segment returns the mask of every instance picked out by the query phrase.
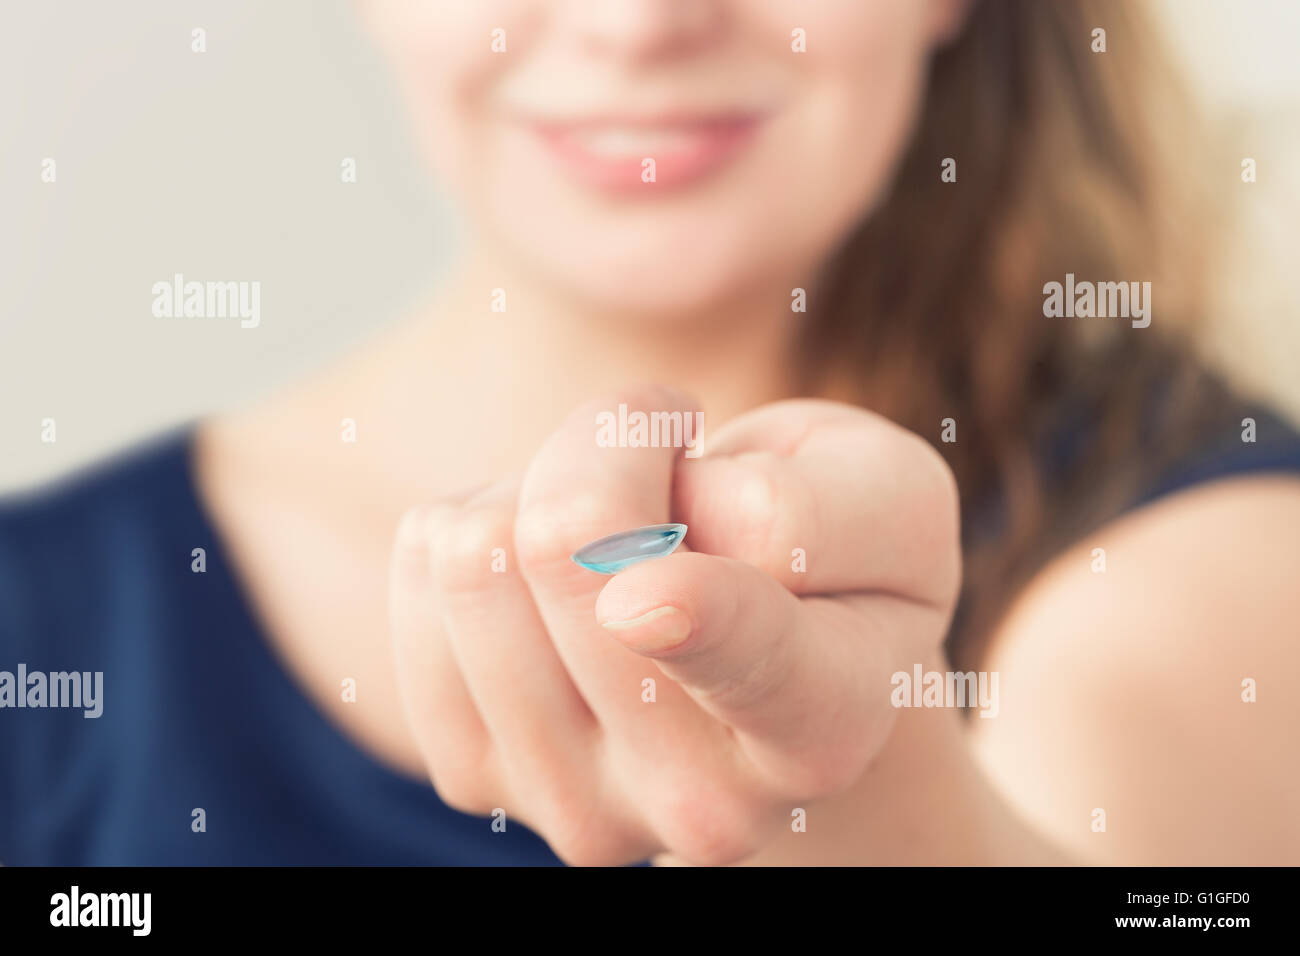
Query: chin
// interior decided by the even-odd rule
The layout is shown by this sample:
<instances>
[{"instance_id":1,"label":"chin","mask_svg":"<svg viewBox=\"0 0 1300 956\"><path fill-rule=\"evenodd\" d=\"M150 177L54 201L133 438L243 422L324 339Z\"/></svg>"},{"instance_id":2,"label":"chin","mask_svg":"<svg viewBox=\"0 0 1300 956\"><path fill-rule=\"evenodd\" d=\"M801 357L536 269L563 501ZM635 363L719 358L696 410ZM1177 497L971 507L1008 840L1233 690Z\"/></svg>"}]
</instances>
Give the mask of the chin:
<instances>
[{"instance_id":1,"label":"chin","mask_svg":"<svg viewBox=\"0 0 1300 956\"><path fill-rule=\"evenodd\" d=\"M533 267L546 283L597 312L666 323L684 320L696 321L703 315L720 311L724 307L734 310L736 303L753 297L772 282L772 271L742 259L729 258L717 249L705 254L687 250L655 255L641 250L626 256L613 256L608 249L567 257L534 258Z\"/></svg>"},{"instance_id":2,"label":"chin","mask_svg":"<svg viewBox=\"0 0 1300 956\"><path fill-rule=\"evenodd\" d=\"M756 222L742 210L708 210L709 215L696 215L700 210L651 210L643 208L587 218L520 214L510 223L499 217L496 236L510 247L512 256L536 279L565 296L603 313L638 315L660 321L728 308L732 312L738 303L778 296L787 303L795 275L801 274L794 253L804 245L799 222L782 231L769 222ZM542 224L559 222L559 228L544 228ZM784 242L771 241L772 236L784 236Z\"/></svg>"},{"instance_id":3,"label":"chin","mask_svg":"<svg viewBox=\"0 0 1300 956\"><path fill-rule=\"evenodd\" d=\"M695 322L715 311L725 302L735 302L735 293L728 284L711 277L696 277L677 279L673 281L655 281L654 276L641 276L631 282L620 283L604 282L593 283L590 276L573 276L567 285L573 297L586 302L596 311L631 320L667 325L684 322Z\"/></svg>"}]
</instances>

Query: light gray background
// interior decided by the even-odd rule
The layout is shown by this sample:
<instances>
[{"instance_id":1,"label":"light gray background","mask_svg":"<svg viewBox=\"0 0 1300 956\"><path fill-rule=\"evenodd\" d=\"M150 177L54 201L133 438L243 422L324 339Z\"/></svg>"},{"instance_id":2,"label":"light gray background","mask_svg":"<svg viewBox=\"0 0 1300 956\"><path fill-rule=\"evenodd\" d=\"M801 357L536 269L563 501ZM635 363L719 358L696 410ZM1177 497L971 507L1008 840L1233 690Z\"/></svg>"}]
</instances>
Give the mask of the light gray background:
<instances>
[{"instance_id":1,"label":"light gray background","mask_svg":"<svg viewBox=\"0 0 1300 956\"><path fill-rule=\"evenodd\" d=\"M362 33L352 3L342 0L45 0L7 3L0 17L0 491L39 482L168 425L249 400L310 369L402 314L448 265L456 234L448 209L422 170L385 65ZM1268 154L1256 187L1242 186L1235 169L1225 170L1225 187L1242 193L1232 265L1239 277L1225 289L1209 351L1251 385L1300 413L1300 338L1296 324L1300 157L1293 131L1300 129L1299 4L1288 0L1160 0L1168 34L1213 119L1241 139L1240 155ZM151 316L151 285L179 271L194 279L262 281L262 321L257 330L243 330L236 320L163 320ZM348 155L358 160L358 184L340 183L340 161ZM191 29L206 28L208 52L191 53ZM41 419L57 420L57 443L40 442ZM57 183L40 182L41 160L57 160Z\"/></svg>"}]
</instances>

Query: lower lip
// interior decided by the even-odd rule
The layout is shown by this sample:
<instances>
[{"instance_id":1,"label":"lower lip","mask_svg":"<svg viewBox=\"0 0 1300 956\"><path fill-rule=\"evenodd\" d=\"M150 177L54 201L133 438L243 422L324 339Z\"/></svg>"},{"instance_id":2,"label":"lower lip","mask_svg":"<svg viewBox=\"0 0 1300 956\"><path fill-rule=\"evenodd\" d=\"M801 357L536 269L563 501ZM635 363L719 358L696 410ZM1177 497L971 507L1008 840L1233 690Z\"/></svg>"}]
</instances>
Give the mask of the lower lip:
<instances>
[{"instance_id":1,"label":"lower lip","mask_svg":"<svg viewBox=\"0 0 1300 956\"><path fill-rule=\"evenodd\" d=\"M760 121L752 117L738 120L712 121L671 127L674 137L673 145L657 150L648 150L645 155L611 155L588 148L572 128L543 126L532 127L539 139L570 175L586 185L613 192L631 192L678 187L699 181L716 172L737 156L754 137ZM647 183L646 158L654 159L654 180Z\"/></svg>"}]
</instances>

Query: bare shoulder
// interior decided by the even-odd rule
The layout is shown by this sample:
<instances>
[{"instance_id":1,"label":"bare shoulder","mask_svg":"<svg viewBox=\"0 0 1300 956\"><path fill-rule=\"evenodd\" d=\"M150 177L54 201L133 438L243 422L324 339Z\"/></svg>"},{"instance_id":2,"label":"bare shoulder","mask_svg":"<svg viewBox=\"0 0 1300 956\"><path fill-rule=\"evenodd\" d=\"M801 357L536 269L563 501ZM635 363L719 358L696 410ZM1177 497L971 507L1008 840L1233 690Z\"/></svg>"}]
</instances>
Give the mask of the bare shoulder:
<instances>
[{"instance_id":1,"label":"bare shoulder","mask_svg":"<svg viewBox=\"0 0 1300 956\"><path fill-rule=\"evenodd\" d=\"M1300 693L1300 478L1269 475L1212 482L1160 500L1099 530L1048 566L1021 595L995 638L983 667L999 674L1000 712L994 719L971 721L976 753L999 789L1034 824L1084 862L1147 864L1300 864L1300 817L1294 812L1300 787Z\"/></svg>"}]
</instances>

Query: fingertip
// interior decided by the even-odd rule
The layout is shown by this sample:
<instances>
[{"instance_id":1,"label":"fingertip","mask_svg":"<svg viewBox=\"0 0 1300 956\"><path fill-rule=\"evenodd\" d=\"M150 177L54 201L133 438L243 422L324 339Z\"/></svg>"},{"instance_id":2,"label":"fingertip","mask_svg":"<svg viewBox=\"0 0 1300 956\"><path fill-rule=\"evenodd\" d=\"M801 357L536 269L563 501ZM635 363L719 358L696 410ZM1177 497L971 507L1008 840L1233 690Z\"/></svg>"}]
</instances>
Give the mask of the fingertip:
<instances>
[{"instance_id":1,"label":"fingertip","mask_svg":"<svg viewBox=\"0 0 1300 956\"><path fill-rule=\"evenodd\" d=\"M706 572L699 566L710 559L705 555L680 549L668 555L633 564L611 576L597 597L596 616L599 621L630 619L664 604L670 604L690 611L694 603L693 596L702 577Z\"/></svg>"},{"instance_id":2,"label":"fingertip","mask_svg":"<svg viewBox=\"0 0 1300 956\"><path fill-rule=\"evenodd\" d=\"M616 575L604 586L596 601L596 619L610 635L639 653L657 657L676 656L685 651L693 653L706 639L711 641L720 627L725 631L725 622L735 616L736 582L731 560L701 553L679 551L669 556L635 565Z\"/></svg>"}]
</instances>

